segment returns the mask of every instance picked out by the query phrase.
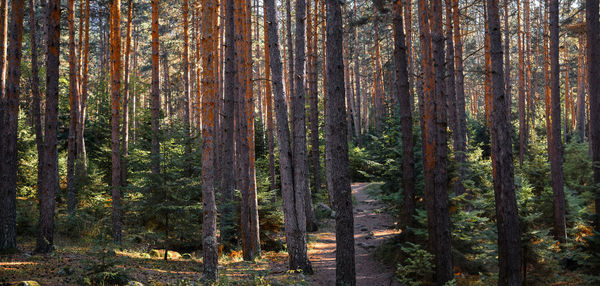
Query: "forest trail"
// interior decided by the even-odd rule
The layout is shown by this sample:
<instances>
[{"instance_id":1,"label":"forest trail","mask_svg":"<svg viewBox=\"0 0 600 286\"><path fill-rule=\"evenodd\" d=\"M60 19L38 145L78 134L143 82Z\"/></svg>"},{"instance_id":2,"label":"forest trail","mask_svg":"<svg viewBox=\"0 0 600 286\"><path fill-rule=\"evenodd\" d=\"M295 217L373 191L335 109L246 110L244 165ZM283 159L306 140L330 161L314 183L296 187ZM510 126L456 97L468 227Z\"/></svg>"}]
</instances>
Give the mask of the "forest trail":
<instances>
[{"instance_id":1,"label":"forest trail","mask_svg":"<svg viewBox=\"0 0 600 286\"><path fill-rule=\"evenodd\" d=\"M394 222L393 217L380 211L383 206L368 193L370 183L352 183L352 195L356 203L354 207L355 259L357 285L379 286L400 285L394 278L394 270L381 264L375 260L373 253L378 245L399 232L398 230L390 229ZM310 234L310 240L315 242L309 244L309 257L313 265L315 273L310 279L316 285L335 285L335 246L334 219L330 219L317 233Z\"/></svg>"}]
</instances>

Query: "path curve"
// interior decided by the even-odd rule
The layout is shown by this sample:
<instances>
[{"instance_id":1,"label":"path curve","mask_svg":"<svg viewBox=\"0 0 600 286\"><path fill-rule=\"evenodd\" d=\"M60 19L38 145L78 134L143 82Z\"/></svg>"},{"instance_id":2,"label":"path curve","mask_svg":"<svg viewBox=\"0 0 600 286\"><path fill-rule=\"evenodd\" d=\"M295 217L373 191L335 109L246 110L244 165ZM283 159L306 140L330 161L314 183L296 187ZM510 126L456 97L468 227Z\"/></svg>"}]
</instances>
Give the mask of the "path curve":
<instances>
[{"instance_id":1,"label":"path curve","mask_svg":"<svg viewBox=\"0 0 600 286\"><path fill-rule=\"evenodd\" d=\"M393 217L385 213L378 211L383 207L377 200L369 196L367 192L367 186L371 183L352 183L352 190L353 197L357 203L354 207L354 224L356 277L358 286L379 286L402 285L394 279L394 269L385 266L376 261L373 255L375 248L387 239L400 232L392 228L394 221ZM335 242L334 223L333 219L329 219L319 232L310 234L312 241L317 241L310 244L308 254L313 266L315 273L310 279L314 285L335 285Z\"/></svg>"}]
</instances>

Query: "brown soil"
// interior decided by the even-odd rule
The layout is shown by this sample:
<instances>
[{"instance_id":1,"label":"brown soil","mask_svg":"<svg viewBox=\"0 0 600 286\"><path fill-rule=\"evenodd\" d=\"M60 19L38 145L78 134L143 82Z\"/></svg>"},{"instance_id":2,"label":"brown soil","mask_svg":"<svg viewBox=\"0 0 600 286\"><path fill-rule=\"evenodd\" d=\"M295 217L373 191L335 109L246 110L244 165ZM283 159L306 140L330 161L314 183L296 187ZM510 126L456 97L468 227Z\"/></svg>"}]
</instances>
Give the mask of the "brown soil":
<instances>
[{"instance_id":1,"label":"brown soil","mask_svg":"<svg viewBox=\"0 0 600 286\"><path fill-rule=\"evenodd\" d=\"M382 205L376 200L369 196L366 190L369 183L353 183L352 188L353 197L357 203L354 207L355 251L355 257L357 285L376 286L401 285L394 278L393 274L394 270L376 261L373 255L375 248L387 239L400 232L392 228L394 221L391 216L381 211ZM334 221L330 218L319 232L311 234L310 240L316 242L309 244L309 257L316 273L308 279L315 285L335 285L335 244Z\"/></svg>"}]
</instances>

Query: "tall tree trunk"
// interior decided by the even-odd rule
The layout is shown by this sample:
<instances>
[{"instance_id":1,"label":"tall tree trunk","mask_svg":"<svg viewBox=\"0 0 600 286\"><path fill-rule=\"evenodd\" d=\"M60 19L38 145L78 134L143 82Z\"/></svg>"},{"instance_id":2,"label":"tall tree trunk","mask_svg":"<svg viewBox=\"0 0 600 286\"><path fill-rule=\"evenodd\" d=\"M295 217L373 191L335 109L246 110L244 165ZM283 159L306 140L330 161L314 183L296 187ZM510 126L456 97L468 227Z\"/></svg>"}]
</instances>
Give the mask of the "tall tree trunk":
<instances>
[{"instance_id":1,"label":"tall tree trunk","mask_svg":"<svg viewBox=\"0 0 600 286\"><path fill-rule=\"evenodd\" d=\"M295 78L294 73L294 54L292 32L292 19L291 15L292 7L289 0L285 0L286 24L286 36L285 36L287 56L287 67L286 90L286 101L289 106L289 120L290 124L293 124L293 120L291 114L291 110L292 106L290 97L291 98L294 91ZM293 136L292 138L291 144L293 144Z\"/></svg>"},{"instance_id":2,"label":"tall tree trunk","mask_svg":"<svg viewBox=\"0 0 600 286\"><path fill-rule=\"evenodd\" d=\"M519 85L518 89L519 95L519 104L518 102L519 110L519 161L521 167L523 165L525 149L526 139L526 117L525 94L525 70L524 61L523 40L524 38L521 29L520 2L519 0L517 3L517 17L518 39L519 67Z\"/></svg>"},{"instance_id":3,"label":"tall tree trunk","mask_svg":"<svg viewBox=\"0 0 600 286\"><path fill-rule=\"evenodd\" d=\"M355 131L357 138L359 146L362 146L362 139L361 130L362 132L361 123L361 92L360 69L360 57L358 39L358 26L353 27L353 38L355 47L354 60L355 94L356 107L355 116ZM357 5L356 0L353 6L354 12L353 16L355 20L358 18L357 9Z\"/></svg>"},{"instance_id":4,"label":"tall tree trunk","mask_svg":"<svg viewBox=\"0 0 600 286\"><path fill-rule=\"evenodd\" d=\"M143 107L143 102L138 99L136 92L137 83L138 79L137 72L137 61L138 39L137 26L134 26L134 31L135 35L133 41L134 41L133 48L133 64L132 68L133 78L134 81L132 85L132 96L131 94L132 99L132 138L134 145L136 141L136 132L138 124L137 117L137 108L141 103ZM85 0L88 1L90 0ZM143 101L143 96L142 99Z\"/></svg>"},{"instance_id":5,"label":"tall tree trunk","mask_svg":"<svg viewBox=\"0 0 600 286\"><path fill-rule=\"evenodd\" d=\"M356 285L355 255L354 244L354 221L352 207L352 195L350 182L346 120L346 111L344 107L345 94L344 81L343 56L341 52L343 48L343 34L341 4L336 0L327 0L326 18L327 26L327 53L327 75L325 113L326 119L325 129L326 143L326 162L327 185L334 197L336 217L336 224L335 228L336 234L336 285Z\"/></svg>"},{"instance_id":6,"label":"tall tree trunk","mask_svg":"<svg viewBox=\"0 0 600 286\"><path fill-rule=\"evenodd\" d=\"M5 84L7 57L8 29L8 10L9 10L8 6L9 0L0 0L0 62L0 102L3 102L5 98Z\"/></svg>"},{"instance_id":7,"label":"tall tree trunk","mask_svg":"<svg viewBox=\"0 0 600 286\"><path fill-rule=\"evenodd\" d=\"M173 111L171 97L170 73L169 67L170 68L168 56L166 47L163 47L162 59L163 69L163 76L162 87L164 94L163 96L164 100L164 107L163 107L166 112L167 122L172 122Z\"/></svg>"},{"instance_id":8,"label":"tall tree trunk","mask_svg":"<svg viewBox=\"0 0 600 286\"><path fill-rule=\"evenodd\" d=\"M67 0L67 15L69 39L69 86L70 118L68 139L67 162L67 209L69 214L73 215L75 210L76 202L75 170L76 144L76 133L79 116L79 110L80 106L79 101L79 88L77 72L78 73L77 61L75 31L75 10L74 0Z\"/></svg>"},{"instance_id":9,"label":"tall tree trunk","mask_svg":"<svg viewBox=\"0 0 600 286\"><path fill-rule=\"evenodd\" d=\"M383 78L383 69L381 59L379 29L379 20L377 14L377 10L375 10L375 16L373 24L374 34L374 66L375 70L374 73L373 86L374 90L373 95L374 121L376 130L379 131L381 130L381 126L384 116L384 101Z\"/></svg>"},{"instance_id":10,"label":"tall tree trunk","mask_svg":"<svg viewBox=\"0 0 600 286\"><path fill-rule=\"evenodd\" d=\"M408 68L407 66L410 97L410 103L411 113L414 109L414 65L413 54L412 31L412 1L404 0L403 7L404 5L404 15L405 39L405 44L407 51L407 60Z\"/></svg>"},{"instance_id":11,"label":"tall tree trunk","mask_svg":"<svg viewBox=\"0 0 600 286\"><path fill-rule=\"evenodd\" d=\"M111 110L112 118L111 122L112 132L111 140L112 152L112 214L113 236L114 242L120 244L122 239L121 202L121 189L120 191L121 181L120 148L119 139L120 110L121 90L121 56L120 11L120 0L113 0L111 11L111 78Z\"/></svg>"},{"instance_id":12,"label":"tall tree trunk","mask_svg":"<svg viewBox=\"0 0 600 286\"><path fill-rule=\"evenodd\" d=\"M561 136L560 83L559 48L559 7L558 0L550 0L550 38L551 70L551 107L547 106L546 108L551 108L551 122L552 132L550 156L553 195L554 217L554 238L563 242L566 238L565 207L564 184L562 164L563 160Z\"/></svg>"},{"instance_id":13,"label":"tall tree trunk","mask_svg":"<svg viewBox=\"0 0 600 286\"><path fill-rule=\"evenodd\" d=\"M226 0L225 35L226 42L225 47L225 57L224 98L222 122L223 149L222 147L223 166L224 172L221 173L222 190L221 231L221 237L222 243L226 246L233 244L235 235L234 230L229 226L233 225L233 197L235 185L235 181L234 172L229 170L234 170L234 101L236 94L239 90L238 75L236 60L235 30L234 15L234 0Z\"/></svg>"},{"instance_id":14,"label":"tall tree trunk","mask_svg":"<svg viewBox=\"0 0 600 286\"><path fill-rule=\"evenodd\" d=\"M246 136L248 147L248 202L250 233L250 242L252 253L252 258L256 257L260 257L260 230L258 212L258 201L256 183L255 154L255 128L254 124L255 120L255 109L253 87L254 78L253 77L252 45L251 14L252 10L250 0L246 0L244 7L244 58L245 64L244 66L246 74L245 78L246 84L246 90L244 99L245 105L245 117L247 129Z\"/></svg>"},{"instance_id":15,"label":"tall tree trunk","mask_svg":"<svg viewBox=\"0 0 600 286\"><path fill-rule=\"evenodd\" d=\"M49 0L47 12L47 51L46 74L46 100L44 141L43 178L43 183L38 195L39 199L39 214L38 233L35 252L46 253L53 251L54 214L55 204L55 194L59 191L58 168L57 130L58 120L59 67L60 63L59 59L60 51L60 0Z\"/></svg>"},{"instance_id":16,"label":"tall tree trunk","mask_svg":"<svg viewBox=\"0 0 600 286\"><path fill-rule=\"evenodd\" d=\"M445 87L447 107L448 108L447 119L449 130L451 130L455 140L456 140L457 118L456 95L456 85L454 65L454 53L453 31L452 16L453 14L452 9L451 0L444 0L446 17L445 18L445 40L446 44L445 63L446 76L445 77ZM455 184L463 183L457 180Z\"/></svg>"},{"instance_id":17,"label":"tall tree trunk","mask_svg":"<svg viewBox=\"0 0 600 286\"><path fill-rule=\"evenodd\" d=\"M38 193L40 192L43 184L44 150L44 143L41 119L41 110L40 112L41 105L39 81L38 45L37 38L38 22L35 13L36 9L35 0L31 0L29 2L31 8L29 14L30 18L29 22L30 26L31 54L31 68L32 66L31 79L32 105L34 128L36 139L36 146L38 155L37 168L37 183Z\"/></svg>"},{"instance_id":18,"label":"tall tree trunk","mask_svg":"<svg viewBox=\"0 0 600 286\"><path fill-rule=\"evenodd\" d=\"M448 179L446 167L447 163L447 114L445 110L446 102L447 104L445 81L444 37L442 25L442 0L435 0L431 2L431 16L430 20L431 28L432 52L435 86L434 84L433 113L430 114L435 117L434 140L435 144L434 155L434 199L435 217L434 221L435 233L436 281L440 286L453 278L451 247L449 207L448 193L447 189Z\"/></svg>"},{"instance_id":19,"label":"tall tree trunk","mask_svg":"<svg viewBox=\"0 0 600 286\"><path fill-rule=\"evenodd\" d=\"M151 152L151 171L155 181L158 179L160 172L160 151L159 132L160 94L159 71L159 5L158 0L152 0L152 29L151 33L152 41L152 78L151 101L151 107L152 119L151 123L152 127Z\"/></svg>"},{"instance_id":20,"label":"tall tree trunk","mask_svg":"<svg viewBox=\"0 0 600 286\"><path fill-rule=\"evenodd\" d=\"M436 236L435 221L435 199L434 176L435 172L434 168L435 164L435 131L436 127L434 117L434 112L433 95L435 84L432 54L432 47L429 18L429 8L426 0L418 0L419 19L422 80L422 89L419 100L421 115L422 144L424 161L424 167L425 193L428 227L428 248L435 255L436 244L435 240Z\"/></svg>"},{"instance_id":21,"label":"tall tree trunk","mask_svg":"<svg viewBox=\"0 0 600 286\"><path fill-rule=\"evenodd\" d=\"M274 126L273 122L272 91L271 79L270 56L269 47L267 43L269 42L269 37L267 29L267 18L264 14L264 21L263 25L264 29L263 33L264 37L264 41L265 75L266 81L265 88L266 88L265 92L267 127L267 138L269 157L269 165L270 183L270 187L272 191L277 189L276 182L275 166L274 139L273 130Z\"/></svg>"},{"instance_id":22,"label":"tall tree trunk","mask_svg":"<svg viewBox=\"0 0 600 286\"><path fill-rule=\"evenodd\" d=\"M10 33L8 36L10 39L7 52L8 56L6 85L5 96L0 107L3 111L1 121L0 131L2 147L0 147L0 179L3 183L0 186L0 192L1 198L0 223L3 227L0 231L0 250L11 250L16 249L16 199L17 177L17 138L21 69L22 45L22 38L24 11L24 0L11 0L11 10Z\"/></svg>"},{"instance_id":23,"label":"tall tree trunk","mask_svg":"<svg viewBox=\"0 0 600 286\"><path fill-rule=\"evenodd\" d=\"M320 156L319 141L319 130L318 85L317 58L317 47L318 37L317 26L318 28L317 12L316 12L318 3L315 1L315 13L312 14L314 18L310 16L310 6L307 18L309 45L309 54L308 75L309 87L308 91L309 95L310 132L311 150L311 158L313 183L314 191L318 193L322 185L321 180ZM309 0L309 5L312 0Z\"/></svg>"},{"instance_id":24,"label":"tall tree trunk","mask_svg":"<svg viewBox=\"0 0 600 286\"><path fill-rule=\"evenodd\" d=\"M80 90L80 98L79 117L77 127L77 144L76 171L76 176L79 178L85 178L87 175L87 157L84 137L87 106L88 75L89 49L89 18L90 5L89 0L85 0L84 24L85 23L83 46L83 57L80 69L81 69L80 82L81 87Z\"/></svg>"},{"instance_id":25,"label":"tall tree trunk","mask_svg":"<svg viewBox=\"0 0 600 286\"><path fill-rule=\"evenodd\" d=\"M396 0L394 4L394 49L395 77L397 85L396 91L396 95L401 122L402 138L402 184L404 195L404 209L403 216L405 220L402 226L403 231L408 227L413 225L413 217L415 210L415 184L414 155L413 150L414 146L413 137L413 128L412 113L410 99L411 94L410 91L407 57L407 50L405 44L405 39L402 20L402 1Z\"/></svg>"},{"instance_id":26,"label":"tall tree trunk","mask_svg":"<svg viewBox=\"0 0 600 286\"><path fill-rule=\"evenodd\" d=\"M240 214L241 220L241 233L243 257L245 261L250 261L254 259L254 254L252 250L251 238L250 207L250 194L249 161L250 157L249 144L249 140L247 140L248 129L248 123L246 119L246 96L248 92L249 82L249 77L246 65L246 49L245 34L246 30L245 5L245 1L236 1L235 6L235 33L237 56L236 58L238 74L238 89L235 95L235 114L234 118L235 130L236 173L237 181L237 189L239 189L242 197Z\"/></svg>"},{"instance_id":27,"label":"tall tree trunk","mask_svg":"<svg viewBox=\"0 0 600 286\"><path fill-rule=\"evenodd\" d=\"M485 29L484 48L485 70L484 89L485 95L484 93L485 112L486 126L489 128L491 125L492 96L491 91L491 54L490 49L489 28L489 24L487 20L487 13L488 13L486 4L484 2L484 22L485 20L484 29Z\"/></svg>"},{"instance_id":28,"label":"tall tree trunk","mask_svg":"<svg viewBox=\"0 0 600 286\"><path fill-rule=\"evenodd\" d=\"M585 41L585 35L580 35L578 39L578 47L579 51L578 60L578 75L577 98L577 106L576 110L577 114L577 124L576 129L579 136L579 140L584 141L585 137L585 119L586 115L585 94L586 87L585 82L586 82L585 75L586 77L585 66L585 60L584 58L586 54Z\"/></svg>"},{"instance_id":29,"label":"tall tree trunk","mask_svg":"<svg viewBox=\"0 0 600 286\"><path fill-rule=\"evenodd\" d=\"M453 20L455 59L456 99L456 106L457 112L456 114L457 126L454 137L455 159L459 169L459 179L454 186L455 194L461 194L466 190L462 183L467 175L466 158L467 147L466 149L467 137L465 102L464 80L463 65L463 50L462 37L460 25L460 17L459 0L452 0Z\"/></svg>"},{"instance_id":30,"label":"tall tree trunk","mask_svg":"<svg viewBox=\"0 0 600 286\"><path fill-rule=\"evenodd\" d=\"M183 89L184 93L183 98L183 123L184 127L185 147L186 164L185 165L185 175L190 176L192 172L191 162L189 162L192 151L191 141L188 139L191 135L191 117L192 113L191 104L190 77L189 50L189 7L188 0L183 0L183 36L184 40L183 49L183 57L182 61L183 67Z\"/></svg>"},{"instance_id":31,"label":"tall tree trunk","mask_svg":"<svg viewBox=\"0 0 600 286\"><path fill-rule=\"evenodd\" d=\"M487 0L490 41L492 76L491 80L493 101L491 135L492 139L492 161L494 180L494 185L498 234L499 284L504 285L521 285L521 253L518 214L514 188L514 176L512 156L511 129L510 123L506 109L510 109L508 98L505 94L504 87L503 66L501 36L498 12L498 0Z\"/></svg>"},{"instance_id":32,"label":"tall tree trunk","mask_svg":"<svg viewBox=\"0 0 600 286\"><path fill-rule=\"evenodd\" d=\"M590 106L590 137L592 158L594 162L600 161L600 126L597 124L600 124L600 36L599 7L598 0L586 0L586 7L587 49L587 75ZM600 198L596 197L595 201L596 217L596 231L600 231ZM600 167L594 166L594 180L595 184L600 183Z\"/></svg>"},{"instance_id":33,"label":"tall tree trunk","mask_svg":"<svg viewBox=\"0 0 600 286\"><path fill-rule=\"evenodd\" d=\"M214 189L215 182L214 171L214 147L215 131L214 127L215 119L215 103L218 91L217 82L216 63L218 46L218 30L212 25L202 25L202 49L203 53L202 62L203 71L202 76L202 88L204 92L202 114L203 121L202 130L202 169L203 231L203 257L204 265L203 276L209 280L216 281L217 277L218 251L218 247L216 225L216 215L217 217ZM202 23L217 23L217 5L216 1L204 1L202 7ZM187 6L187 0L183 6Z\"/></svg>"},{"instance_id":34,"label":"tall tree trunk","mask_svg":"<svg viewBox=\"0 0 600 286\"><path fill-rule=\"evenodd\" d=\"M129 112L130 90L130 67L131 45L131 31L133 16L133 0L128 0L128 19L127 19L125 51L124 80L123 110L122 137L123 135L122 144L122 153L120 165L121 165L121 186L127 186L128 168L129 144Z\"/></svg>"},{"instance_id":35,"label":"tall tree trunk","mask_svg":"<svg viewBox=\"0 0 600 286\"><path fill-rule=\"evenodd\" d=\"M305 96L305 38L306 4L305 0L296 0L296 11L295 56L294 86L295 90L291 105L292 105L293 151L292 156L293 160L294 186L295 191L304 194L304 199L306 219L306 227L307 231L315 231L317 226L313 211L312 198L309 182L307 149L306 144L306 132L305 115L306 117L305 105L306 101Z\"/></svg>"},{"instance_id":36,"label":"tall tree trunk","mask_svg":"<svg viewBox=\"0 0 600 286\"><path fill-rule=\"evenodd\" d=\"M504 58L504 62L505 74L504 72L505 80L505 89L509 104L510 105L512 95L511 94L511 86L510 75L511 71L509 47L510 43L509 9L510 0L504 0ZM510 107L508 110L509 114L508 115L509 121L511 117L510 111Z\"/></svg>"},{"instance_id":37,"label":"tall tree trunk","mask_svg":"<svg viewBox=\"0 0 600 286\"><path fill-rule=\"evenodd\" d=\"M534 124L534 120L535 116L534 112L534 105L533 103L535 95L535 89L531 87L533 83L536 82L535 78L532 78L532 71L531 50L532 50L530 41L525 41L525 39L530 39L530 4L529 0L524 0L524 17L525 31L523 36L522 34L522 40L525 44L526 56L525 54L526 70L525 84L526 99L525 116L526 116L524 132L524 152L526 152L528 141L528 134L530 129L529 125L531 121L533 130ZM537 54L535 58L537 59Z\"/></svg>"},{"instance_id":38,"label":"tall tree trunk","mask_svg":"<svg viewBox=\"0 0 600 286\"><path fill-rule=\"evenodd\" d=\"M282 67L279 43L279 35L277 27L278 20L277 18L274 0L265 0L264 5L269 38L269 51L275 102L276 117L278 125L277 131L279 147L280 165L281 188L283 199L284 221L284 225L289 256L289 268L293 270L300 269L305 273L312 273L312 267L307 255L306 238L306 224L304 198L304 194L295 191L294 187L290 143L290 135L288 125L287 105L285 101L285 95L283 87Z\"/></svg>"}]
</instances>

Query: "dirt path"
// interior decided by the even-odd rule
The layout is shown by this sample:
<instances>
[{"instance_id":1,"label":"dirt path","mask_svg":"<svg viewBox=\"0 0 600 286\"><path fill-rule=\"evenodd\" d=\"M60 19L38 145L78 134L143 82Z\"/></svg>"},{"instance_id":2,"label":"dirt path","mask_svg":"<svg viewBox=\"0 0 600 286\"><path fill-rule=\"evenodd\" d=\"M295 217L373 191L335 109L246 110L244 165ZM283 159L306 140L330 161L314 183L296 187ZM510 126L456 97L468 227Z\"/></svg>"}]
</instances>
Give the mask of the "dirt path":
<instances>
[{"instance_id":1,"label":"dirt path","mask_svg":"<svg viewBox=\"0 0 600 286\"><path fill-rule=\"evenodd\" d=\"M373 256L373 252L378 245L398 232L390 228L394 221L392 217L378 211L382 206L374 199L370 197L366 190L369 183L353 183L352 188L353 196L357 203L354 207L354 223L356 262L356 271L357 285L376 286L400 285L393 277L394 270L377 262ZM309 245L309 257L312 262L315 273L310 279L315 285L335 285L335 237L333 220L329 220L325 226L318 232L311 235L311 241L317 241Z\"/></svg>"}]
</instances>

